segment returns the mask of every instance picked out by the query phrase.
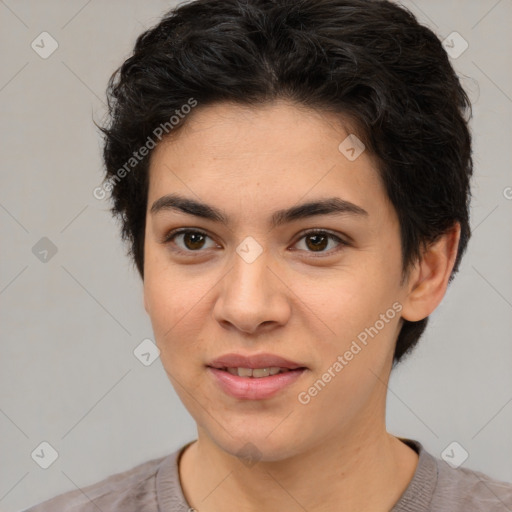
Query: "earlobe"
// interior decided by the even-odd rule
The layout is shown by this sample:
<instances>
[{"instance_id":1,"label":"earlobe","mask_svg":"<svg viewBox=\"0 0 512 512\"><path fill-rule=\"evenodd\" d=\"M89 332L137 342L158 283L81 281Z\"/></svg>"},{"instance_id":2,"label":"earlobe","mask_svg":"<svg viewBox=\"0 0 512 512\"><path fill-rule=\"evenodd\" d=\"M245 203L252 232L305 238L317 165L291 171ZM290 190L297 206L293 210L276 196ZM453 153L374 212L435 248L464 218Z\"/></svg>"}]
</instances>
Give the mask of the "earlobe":
<instances>
[{"instance_id":1,"label":"earlobe","mask_svg":"<svg viewBox=\"0 0 512 512\"><path fill-rule=\"evenodd\" d=\"M460 223L455 223L452 228L442 235L425 249L420 260L411 273L408 283L408 292L403 304L402 317L409 321L418 321L424 319L434 311L444 297L457 254L460 236Z\"/></svg>"}]
</instances>

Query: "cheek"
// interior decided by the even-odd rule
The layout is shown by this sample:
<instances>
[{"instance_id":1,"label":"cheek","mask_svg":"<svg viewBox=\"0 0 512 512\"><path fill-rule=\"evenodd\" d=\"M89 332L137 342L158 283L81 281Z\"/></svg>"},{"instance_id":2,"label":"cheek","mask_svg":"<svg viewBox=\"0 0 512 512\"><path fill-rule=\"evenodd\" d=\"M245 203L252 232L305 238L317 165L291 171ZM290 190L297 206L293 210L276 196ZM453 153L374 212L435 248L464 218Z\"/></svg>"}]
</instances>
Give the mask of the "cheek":
<instances>
[{"instance_id":1,"label":"cheek","mask_svg":"<svg viewBox=\"0 0 512 512\"><path fill-rule=\"evenodd\" d=\"M317 288L315 293L309 293L310 307L328 328L322 328L323 336L314 336L317 341L313 350L318 362L317 370L308 384L316 387L312 391L313 395L319 389L319 399L312 400L319 406L333 401L337 410L349 408L362 401L379 382L375 375L381 375L392 354L400 316L399 289L397 285L400 275L397 264L390 265L381 258L368 256L361 266L355 266L330 281L328 287Z\"/></svg>"},{"instance_id":2,"label":"cheek","mask_svg":"<svg viewBox=\"0 0 512 512\"><path fill-rule=\"evenodd\" d=\"M315 287L310 285L301 289L297 289L297 294L303 297L307 297L308 305L317 318L321 320L326 328L321 328L326 336L336 340L345 341L357 335L361 330L372 325L379 319L379 315L385 313L399 297L399 289L397 285L399 275L395 269L383 269L376 261L373 265L369 257L364 263L357 267L355 266L334 276L328 282Z\"/></svg>"},{"instance_id":3,"label":"cheek","mask_svg":"<svg viewBox=\"0 0 512 512\"><path fill-rule=\"evenodd\" d=\"M194 277L182 271L178 271L167 264L158 266L153 260L147 264L148 271L144 283L144 295L152 325L156 343L161 353L161 360L167 370L178 366L177 361L186 361L190 363L195 359L201 360L201 340L200 331L209 313L205 308L209 307L204 293L212 286L203 277Z\"/></svg>"},{"instance_id":4,"label":"cheek","mask_svg":"<svg viewBox=\"0 0 512 512\"><path fill-rule=\"evenodd\" d=\"M388 303L376 294L368 293L358 293L357 298L346 295L335 305L323 310L330 320L336 335L321 339L315 348L319 363L310 377L301 389L297 401L311 417L321 416L325 425L338 425L341 418L349 419L356 416L366 404L378 399L379 390L392 354L399 316L392 302ZM385 320L380 319L383 313Z\"/></svg>"},{"instance_id":5,"label":"cheek","mask_svg":"<svg viewBox=\"0 0 512 512\"><path fill-rule=\"evenodd\" d=\"M146 243L144 282L144 297L155 331L155 335L165 334L181 318L185 315L188 303L194 298L190 288L190 281L185 278L183 273L175 265L171 265L163 250L150 244Z\"/></svg>"}]
</instances>

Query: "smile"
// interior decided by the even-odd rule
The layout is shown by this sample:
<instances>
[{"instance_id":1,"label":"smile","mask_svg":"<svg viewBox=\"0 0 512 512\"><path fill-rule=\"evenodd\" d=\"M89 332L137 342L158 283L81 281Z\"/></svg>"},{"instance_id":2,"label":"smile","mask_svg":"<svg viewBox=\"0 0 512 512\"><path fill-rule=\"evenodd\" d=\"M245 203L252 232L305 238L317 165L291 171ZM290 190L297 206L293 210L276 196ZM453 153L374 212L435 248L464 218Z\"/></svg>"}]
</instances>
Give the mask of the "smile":
<instances>
[{"instance_id":1,"label":"smile","mask_svg":"<svg viewBox=\"0 0 512 512\"><path fill-rule=\"evenodd\" d=\"M237 375L240 377L248 377L259 378L266 377L290 371L290 369L277 367L257 368L251 369L253 368L233 367L223 368L220 369L228 372L233 375Z\"/></svg>"},{"instance_id":2,"label":"smile","mask_svg":"<svg viewBox=\"0 0 512 512\"><path fill-rule=\"evenodd\" d=\"M305 373L307 369L303 367L295 369L291 369L276 367L257 368L229 367L223 369L208 366L207 370L223 393L235 398L245 400L261 400L268 399L283 391L294 383Z\"/></svg>"}]
</instances>

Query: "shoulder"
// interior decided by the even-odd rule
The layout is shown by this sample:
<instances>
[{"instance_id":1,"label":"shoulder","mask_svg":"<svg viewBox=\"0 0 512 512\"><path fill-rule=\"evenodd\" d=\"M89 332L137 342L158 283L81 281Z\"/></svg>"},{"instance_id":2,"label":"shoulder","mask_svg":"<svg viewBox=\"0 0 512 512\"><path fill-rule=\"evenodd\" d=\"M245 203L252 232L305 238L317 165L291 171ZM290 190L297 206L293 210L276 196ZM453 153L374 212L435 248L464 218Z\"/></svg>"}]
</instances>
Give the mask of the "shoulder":
<instances>
[{"instance_id":1,"label":"shoulder","mask_svg":"<svg viewBox=\"0 0 512 512\"><path fill-rule=\"evenodd\" d=\"M481 472L463 467L453 467L443 460L428 452L419 441L405 438L399 438L419 454L418 464L412 480L396 505L391 511L396 512L497 512L512 511L512 484L495 479Z\"/></svg>"},{"instance_id":2,"label":"shoulder","mask_svg":"<svg viewBox=\"0 0 512 512\"><path fill-rule=\"evenodd\" d=\"M170 455L147 461L126 471L114 474L94 484L82 488L78 488L57 496L23 511L24 512L57 512L61 510L72 512L96 512L100 509L104 512L118 511L129 512L158 510L156 491L156 475L161 464L167 459L175 454Z\"/></svg>"},{"instance_id":3,"label":"shoulder","mask_svg":"<svg viewBox=\"0 0 512 512\"><path fill-rule=\"evenodd\" d=\"M512 510L512 484L495 479L481 472L462 467L452 468L444 461L436 458L438 478L432 502L432 510L444 510L440 507L450 505L449 511L501 512L505 510Z\"/></svg>"}]
</instances>

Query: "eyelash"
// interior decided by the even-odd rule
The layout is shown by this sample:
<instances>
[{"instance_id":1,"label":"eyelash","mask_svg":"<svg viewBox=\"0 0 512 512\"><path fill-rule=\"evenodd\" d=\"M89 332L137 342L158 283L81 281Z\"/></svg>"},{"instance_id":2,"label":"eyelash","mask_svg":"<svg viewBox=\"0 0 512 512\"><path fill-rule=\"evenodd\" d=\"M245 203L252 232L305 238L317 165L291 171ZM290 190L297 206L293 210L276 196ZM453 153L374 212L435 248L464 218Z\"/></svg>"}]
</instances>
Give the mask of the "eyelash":
<instances>
[{"instance_id":1,"label":"eyelash","mask_svg":"<svg viewBox=\"0 0 512 512\"><path fill-rule=\"evenodd\" d=\"M314 257L320 257L329 256L343 249L344 247L349 246L349 243L343 240L339 237L328 231L320 229L313 229L302 233L300 237L294 245L307 236L318 235L323 235L339 243L339 248L329 251L321 251L316 253L313 251L306 251ZM211 239L211 237L206 233L197 229L181 228L167 233L161 242L162 244L170 244L178 235L190 233L201 235ZM188 256L195 256L195 253L206 252L200 249L195 251L189 250L185 250L178 248L172 248L173 251L179 254L184 254Z\"/></svg>"}]
</instances>

